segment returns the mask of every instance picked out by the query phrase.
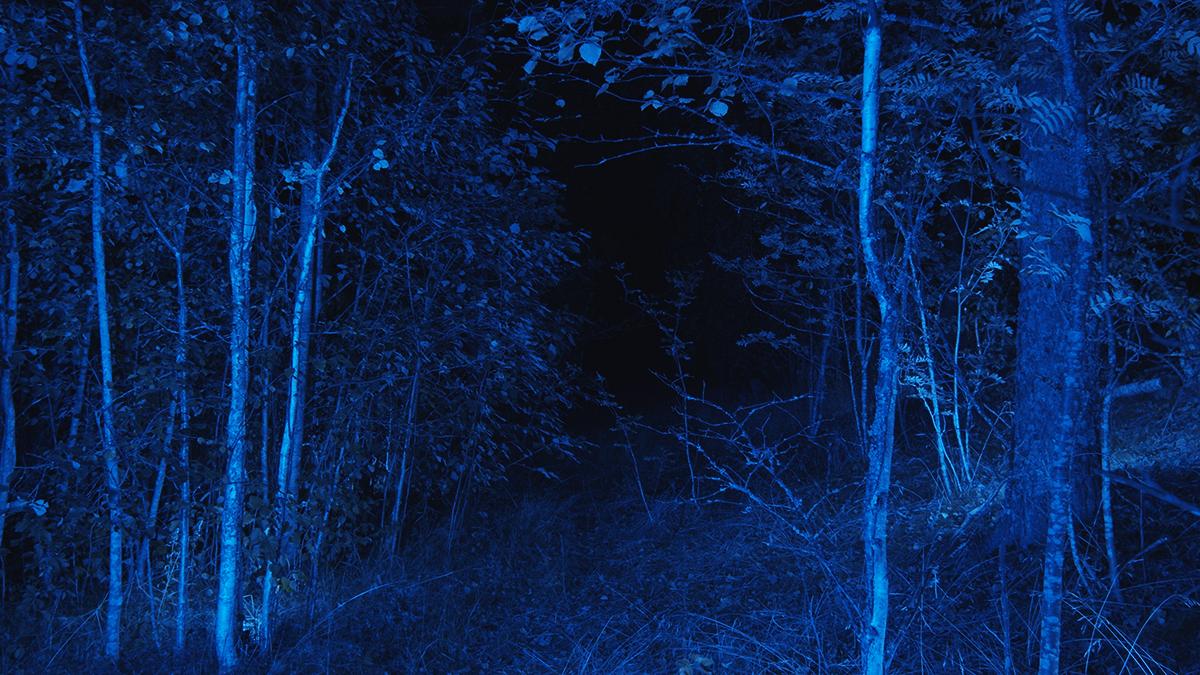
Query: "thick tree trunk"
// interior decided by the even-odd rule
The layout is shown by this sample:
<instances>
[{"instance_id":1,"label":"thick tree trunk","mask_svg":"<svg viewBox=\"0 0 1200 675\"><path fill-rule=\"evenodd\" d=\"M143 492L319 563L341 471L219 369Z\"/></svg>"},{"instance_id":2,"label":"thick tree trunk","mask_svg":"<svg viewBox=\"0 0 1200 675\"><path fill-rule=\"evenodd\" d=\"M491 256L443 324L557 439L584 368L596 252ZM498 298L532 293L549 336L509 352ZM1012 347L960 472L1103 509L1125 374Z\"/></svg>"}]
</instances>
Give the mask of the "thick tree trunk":
<instances>
[{"instance_id":1,"label":"thick tree trunk","mask_svg":"<svg viewBox=\"0 0 1200 675\"><path fill-rule=\"evenodd\" d=\"M248 356L250 260L256 217L253 199L255 115L255 64L253 52L251 3L243 0L240 7L237 67L236 108L233 138L233 196L230 220L229 265L232 312L230 350L230 403L227 428L228 461L225 474L220 529L217 603L214 634L216 655L221 669L226 672L237 665L237 617L240 598L241 536L245 490L246 400L249 382L249 360Z\"/></svg>"},{"instance_id":2,"label":"thick tree trunk","mask_svg":"<svg viewBox=\"0 0 1200 675\"><path fill-rule=\"evenodd\" d=\"M77 2L74 7L76 37L83 79L87 96L90 140L91 231L101 366L101 429L109 526L108 586L104 640L105 657L113 661L119 659L121 634L120 625L123 602L122 571L121 489L115 436L112 355L106 282L106 266L103 237L103 200L101 138L101 119L84 40L82 8Z\"/></svg>"},{"instance_id":3,"label":"thick tree trunk","mask_svg":"<svg viewBox=\"0 0 1200 675\"><path fill-rule=\"evenodd\" d=\"M1066 146L1061 154L1047 155L1043 146L1029 164L1030 188L1042 190L1042 225L1066 232L1062 280L1057 286L1061 309L1043 320L1058 316L1062 322L1062 343L1058 346L1060 370L1058 406L1040 412L1055 424L1050 437L1054 441L1049 458L1049 495L1043 568L1042 611L1039 647L1039 672L1048 675L1060 672L1061 612L1063 597L1063 565L1065 537L1070 524L1071 464L1091 433L1085 421L1089 405L1087 385L1090 379L1087 337L1087 320L1092 278L1093 241L1090 198L1085 169L1089 151L1085 128L1085 108L1076 82L1074 48L1064 0L1050 0L1055 28L1055 47L1062 76L1058 89L1072 109L1072 119L1058 143Z\"/></svg>"}]
</instances>

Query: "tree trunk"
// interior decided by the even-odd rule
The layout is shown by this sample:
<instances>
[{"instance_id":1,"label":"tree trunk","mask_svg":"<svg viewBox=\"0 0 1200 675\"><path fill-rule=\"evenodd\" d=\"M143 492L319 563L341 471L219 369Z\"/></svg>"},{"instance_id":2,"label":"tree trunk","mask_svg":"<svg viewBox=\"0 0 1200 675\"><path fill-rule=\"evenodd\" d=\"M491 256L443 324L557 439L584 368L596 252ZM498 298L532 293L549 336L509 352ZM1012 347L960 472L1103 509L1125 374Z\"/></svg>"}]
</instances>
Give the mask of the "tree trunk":
<instances>
[{"instance_id":1,"label":"tree trunk","mask_svg":"<svg viewBox=\"0 0 1200 675\"><path fill-rule=\"evenodd\" d=\"M189 563L191 491L190 480L190 454L188 428L190 422L186 367L187 347L187 307L184 274L183 252L186 232L186 218L190 205L185 199L178 227L173 241L155 225L156 232L171 253L174 261L176 292L176 335L174 357L175 371L169 422L164 440L164 458L160 466L149 518L150 528L154 525L161 495L165 458L170 455L177 421L180 441L179 457L180 469L180 509L178 538L179 564L176 582L178 594L176 613L175 651L178 655L184 650L187 614L187 582ZM148 538L143 541L143 550L140 554L149 579ZM153 224L154 220L150 207L146 206L147 216Z\"/></svg>"},{"instance_id":2,"label":"tree trunk","mask_svg":"<svg viewBox=\"0 0 1200 675\"><path fill-rule=\"evenodd\" d=\"M69 422L65 453L69 456L73 456L77 445L83 414L89 371L89 359L92 335L90 328L93 321L95 307L94 298L88 302L84 321L81 325L79 338L76 348L75 362L78 373Z\"/></svg>"},{"instance_id":3,"label":"tree trunk","mask_svg":"<svg viewBox=\"0 0 1200 675\"><path fill-rule=\"evenodd\" d=\"M1103 311L1106 361L1104 393L1102 401L1100 425L1101 485L1101 503L1106 559L1109 584L1108 592L1117 602L1121 602L1121 592L1119 580L1119 568L1115 545L1115 532L1112 507L1111 488L1111 416L1117 379L1116 338L1111 302ZM1109 274L1109 236L1106 216L1103 234L1101 279L1107 279Z\"/></svg>"},{"instance_id":4,"label":"tree trunk","mask_svg":"<svg viewBox=\"0 0 1200 675\"><path fill-rule=\"evenodd\" d=\"M6 514L9 502L10 482L16 465L15 414L12 372L17 324L20 261L14 200L10 200L5 216L5 267L3 283L3 316L0 325L0 408L3 414L3 435L0 441L0 549L3 548ZM14 120L10 119L8 123L5 144L5 169L6 191L12 196L16 190L16 177L14 153ZM14 69L10 66L10 80L15 76Z\"/></svg>"},{"instance_id":5,"label":"tree trunk","mask_svg":"<svg viewBox=\"0 0 1200 675\"><path fill-rule=\"evenodd\" d=\"M862 671L869 675L882 675L886 669L885 646L889 604L887 544L888 498L894 441L894 422L899 370L900 313L895 301L895 291L887 278L875 247L877 236L872 218L875 176L877 169L877 136L879 120L879 80L882 41L881 2L868 1L864 42L863 85L860 172L858 191L858 233L868 286L879 308L880 325L872 415L867 432L868 473L864 498L863 530L867 610L861 637Z\"/></svg>"},{"instance_id":6,"label":"tree trunk","mask_svg":"<svg viewBox=\"0 0 1200 675\"><path fill-rule=\"evenodd\" d=\"M253 201L255 115L255 63L253 51L251 2L243 0L240 7L237 60L236 108L233 138L233 197L230 221L229 262L232 315L230 349L230 403L227 428L228 460L224 480L224 500L221 512L217 603L214 634L217 659L222 672L230 670L237 665L237 616L240 598L241 537L245 487L246 401L249 382L249 361L248 357L250 257L256 219Z\"/></svg>"},{"instance_id":7,"label":"tree trunk","mask_svg":"<svg viewBox=\"0 0 1200 675\"><path fill-rule=\"evenodd\" d=\"M84 42L82 8L78 2L74 7L76 37L88 106L88 123L90 131L91 233L101 365L101 429L109 526L108 588L104 640L105 657L116 662L120 653L120 622L123 603L122 570L121 489L115 435L113 390L113 372L106 279L106 267L103 236L103 200L101 138L101 118Z\"/></svg>"},{"instance_id":8,"label":"tree trunk","mask_svg":"<svg viewBox=\"0 0 1200 675\"><path fill-rule=\"evenodd\" d=\"M1085 130L1085 109L1075 77L1075 58L1064 0L1050 0L1055 28L1055 47L1062 75L1058 89L1072 108L1072 119L1059 143L1066 146L1061 154L1048 155L1043 147L1029 166L1031 187L1054 192L1045 198L1042 223L1067 232L1064 281L1057 287L1061 301L1064 339L1058 348L1061 369L1059 406L1039 413L1056 423L1049 465L1049 496L1043 569L1042 612L1039 647L1039 672L1045 675L1057 674L1060 670L1061 621L1064 547L1070 516L1070 466L1090 431L1084 425L1084 412L1088 410L1087 383L1089 377L1087 351L1087 313L1090 296L1093 243L1089 191L1084 170L1089 151Z\"/></svg>"},{"instance_id":9,"label":"tree trunk","mask_svg":"<svg viewBox=\"0 0 1200 675\"><path fill-rule=\"evenodd\" d=\"M177 306L176 327L177 334L175 355L177 403L180 441L179 456L181 477L180 488L180 511L178 541L179 563L177 584L178 598L176 613L175 652L181 655L185 648L188 613L187 600L187 588L190 557L190 524L191 499L189 429L190 417L186 359L187 355L187 331L188 315L183 270L183 252L186 220L181 219L178 238L174 246ZM182 212L185 219L189 207L186 203Z\"/></svg>"},{"instance_id":10,"label":"tree trunk","mask_svg":"<svg viewBox=\"0 0 1200 675\"><path fill-rule=\"evenodd\" d=\"M405 406L405 427L399 464L399 473L396 483L396 492L389 519L389 537L386 547L389 554L394 554L401 540L408 493L410 457L416 408L418 401L421 374L422 360L418 353L410 386L408 399Z\"/></svg>"},{"instance_id":11,"label":"tree trunk","mask_svg":"<svg viewBox=\"0 0 1200 675\"><path fill-rule=\"evenodd\" d=\"M343 102L335 123L328 148L320 163L316 163L315 144L309 140L302 195L300 239L296 290L292 309L290 347L290 376L280 452L276 499L277 525L280 529L280 556L285 559L290 556L291 504L297 491L304 426L304 404L313 298L319 288L314 275L316 245L322 220L324 179L336 150L350 100L350 83L347 79ZM273 569L269 562L264 578L260 639L263 645L269 645Z\"/></svg>"}]
</instances>

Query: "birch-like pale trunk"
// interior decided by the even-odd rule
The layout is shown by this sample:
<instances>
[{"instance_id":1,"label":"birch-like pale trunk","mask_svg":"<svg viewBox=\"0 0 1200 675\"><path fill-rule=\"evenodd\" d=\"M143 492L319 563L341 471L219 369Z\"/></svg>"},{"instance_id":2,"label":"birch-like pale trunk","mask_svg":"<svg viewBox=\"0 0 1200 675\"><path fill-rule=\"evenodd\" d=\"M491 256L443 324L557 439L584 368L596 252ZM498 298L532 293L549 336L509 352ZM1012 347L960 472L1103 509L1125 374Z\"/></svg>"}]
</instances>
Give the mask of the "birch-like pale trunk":
<instances>
[{"instance_id":1,"label":"birch-like pale trunk","mask_svg":"<svg viewBox=\"0 0 1200 675\"><path fill-rule=\"evenodd\" d=\"M243 0L239 8L235 117L233 136L233 197L230 217L229 266L231 298L230 387L227 433L228 458L224 480L219 539L218 589L214 636L218 664L223 673L232 670L238 663L237 624L240 595L242 519L245 495L246 403L249 381L249 358L248 349L249 327L250 256L257 214L253 203L256 69L252 34L252 2Z\"/></svg>"},{"instance_id":2,"label":"birch-like pale trunk","mask_svg":"<svg viewBox=\"0 0 1200 675\"><path fill-rule=\"evenodd\" d=\"M873 219L874 186L878 165L879 87L882 44L882 2L869 0L867 4L864 46L860 168L858 191L858 231L867 284L880 313L878 348L875 358L875 381L867 439L868 468L864 498L863 531L867 607L861 637L862 671L869 675L882 675L886 669L886 636L889 606L887 543L888 497L894 442L894 427L899 368L899 342L900 318L894 291L890 286L876 248L878 236Z\"/></svg>"},{"instance_id":3,"label":"birch-like pale trunk","mask_svg":"<svg viewBox=\"0 0 1200 675\"><path fill-rule=\"evenodd\" d=\"M280 528L280 552L287 556L291 516L290 505L297 490L304 425L304 403L313 295L318 289L314 283L315 251L322 219L324 180L336 151L350 102L350 80L347 79L342 105L338 113L327 149L319 163L308 162L305 168L302 212L296 289L292 307L290 345L290 375L280 451L275 503L277 514L276 522ZM274 580L273 561L269 561L264 577L259 639L264 646L270 645L272 597Z\"/></svg>"},{"instance_id":4,"label":"birch-like pale trunk","mask_svg":"<svg viewBox=\"0 0 1200 675\"><path fill-rule=\"evenodd\" d=\"M180 504L178 542L179 561L178 566L175 647L176 654L183 654L186 644L186 632L188 617L188 598L187 589L190 559L190 541L192 497L191 493L189 425L190 421L189 398L186 362L188 337L188 310L183 270L183 252L185 229L185 222L181 220L178 239L173 248L175 267L177 308L176 319L176 349L175 354L177 401L179 420ZM186 217L188 206L184 205L183 213Z\"/></svg>"},{"instance_id":5,"label":"birch-like pale trunk","mask_svg":"<svg viewBox=\"0 0 1200 675\"><path fill-rule=\"evenodd\" d=\"M1112 493L1110 473L1112 469L1111 452L1111 416L1117 377L1116 338L1112 307L1110 302L1103 310L1106 360L1106 380L1102 402L1100 425L1101 482L1101 503L1109 593L1116 602L1120 603L1122 599L1119 577L1119 567L1115 544L1115 531L1112 506ZM1101 267L1100 278L1107 279L1109 274L1109 241L1108 218L1105 213L1102 237Z\"/></svg>"},{"instance_id":6,"label":"birch-like pale trunk","mask_svg":"<svg viewBox=\"0 0 1200 675\"><path fill-rule=\"evenodd\" d=\"M0 439L0 549L3 545L12 474L16 467L15 414L12 367L15 347L19 293L19 279L20 261L15 208L11 199L5 214L4 248L5 252L5 265L3 282L3 316L0 325L0 409L3 415L3 435ZM6 190L10 195L15 194L17 186L14 153L14 132L15 120L10 119L6 126L5 151L5 174ZM9 66L9 81L15 79L15 69Z\"/></svg>"},{"instance_id":7,"label":"birch-like pale trunk","mask_svg":"<svg viewBox=\"0 0 1200 675\"><path fill-rule=\"evenodd\" d=\"M929 415L939 462L939 472L946 495L954 494L960 486L960 473L955 467L945 440L946 431L942 413L931 339L920 282L916 275L916 270L910 259L909 266L913 274L915 295L923 351L928 381L924 404ZM964 474L968 467L962 466Z\"/></svg>"},{"instance_id":8,"label":"birch-like pale trunk","mask_svg":"<svg viewBox=\"0 0 1200 675\"><path fill-rule=\"evenodd\" d=\"M104 211L102 173L101 118L86 49L81 5L76 1L74 8L76 38L88 108L87 113L90 136L91 233L101 366L101 430L109 527L108 583L104 637L105 657L114 662L119 658L121 637L120 624L124 598L122 580L121 490L114 421L113 371L108 300L106 285L106 266L103 237L103 217Z\"/></svg>"}]
</instances>

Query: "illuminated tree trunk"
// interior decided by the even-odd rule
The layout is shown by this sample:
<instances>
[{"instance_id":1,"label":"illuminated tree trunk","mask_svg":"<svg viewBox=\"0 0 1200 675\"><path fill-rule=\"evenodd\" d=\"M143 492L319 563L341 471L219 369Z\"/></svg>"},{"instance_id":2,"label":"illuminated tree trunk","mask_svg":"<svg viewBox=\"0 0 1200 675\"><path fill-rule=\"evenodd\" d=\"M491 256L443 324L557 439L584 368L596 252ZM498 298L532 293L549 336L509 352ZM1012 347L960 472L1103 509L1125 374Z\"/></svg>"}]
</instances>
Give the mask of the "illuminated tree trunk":
<instances>
[{"instance_id":1,"label":"illuminated tree trunk","mask_svg":"<svg viewBox=\"0 0 1200 675\"><path fill-rule=\"evenodd\" d=\"M15 412L12 369L17 325L20 262L15 209L10 202L5 215L4 247L5 251L5 267L3 275L3 314L0 328L0 406L3 416L3 435L0 441L0 548L3 547L7 508L8 510L11 477L16 465ZM10 194L15 194L16 184L13 131L15 120L9 119L5 143L5 169L6 191ZM10 80L15 76L15 70L9 66Z\"/></svg>"},{"instance_id":2,"label":"illuminated tree trunk","mask_svg":"<svg viewBox=\"0 0 1200 675\"><path fill-rule=\"evenodd\" d=\"M176 274L177 298L177 335L175 361L176 367L180 440L179 455L181 477L180 490L181 496L178 539L179 563L177 583L178 597L176 620L175 649L177 653L182 653L185 647L188 612L187 597L187 588L190 560L191 498L189 425L190 421L189 398L186 366L188 313L183 274L183 260L184 226L181 222L178 242L174 251ZM185 215L188 207L184 206Z\"/></svg>"},{"instance_id":3,"label":"illuminated tree trunk","mask_svg":"<svg viewBox=\"0 0 1200 675\"><path fill-rule=\"evenodd\" d=\"M302 190L301 221L296 291L292 309L290 345L290 374L283 433L280 451L276 498L277 524L280 529L280 550L282 556L289 557L291 521L290 507L297 490L304 428L304 403L313 297L317 289L314 283L314 261L322 218L324 179L336 150L350 100L350 84L348 79L342 103L325 156L317 164L313 145L310 141L302 177L304 184ZM264 580L260 639L264 645L269 645L273 576L272 564L268 564Z\"/></svg>"},{"instance_id":4,"label":"illuminated tree trunk","mask_svg":"<svg viewBox=\"0 0 1200 675\"><path fill-rule=\"evenodd\" d=\"M867 22L864 39L863 90L861 129L860 177L858 189L858 233L868 286L879 310L879 337L871 415L867 432L868 473L864 498L863 531L867 608L861 637L862 671L870 675L882 675L886 669L885 646L889 606L887 543L888 497L894 442L894 427L899 368L900 314L893 282L889 280L876 250L877 233L873 218L874 183L878 165L877 142L879 119L879 82L882 39L881 2L867 2Z\"/></svg>"},{"instance_id":5,"label":"illuminated tree trunk","mask_svg":"<svg viewBox=\"0 0 1200 675\"><path fill-rule=\"evenodd\" d=\"M106 266L103 237L103 200L101 138L101 119L84 40L82 10L78 1L74 7L76 37L88 107L88 124L90 131L91 232L101 366L101 428L109 527L108 588L104 637L105 656L114 662L120 657L120 625L123 602L122 573L121 488L117 456L114 417L112 348L110 339L108 299L106 287Z\"/></svg>"},{"instance_id":6,"label":"illuminated tree trunk","mask_svg":"<svg viewBox=\"0 0 1200 675\"><path fill-rule=\"evenodd\" d=\"M230 217L229 266L232 315L230 349L230 401L227 430L228 459L225 473L219 539L218 589L214 636L217 659L222 672L230 670L237 664L237 617L240 597L241 535L245 491L246 401L249 382L248 356L250 257L256 219L253 201L255 115L255 67L251 20L251 2L243 0L240 9L237 51L236 106L233 140L233 197Z\"/></svg>"}]
</instances>

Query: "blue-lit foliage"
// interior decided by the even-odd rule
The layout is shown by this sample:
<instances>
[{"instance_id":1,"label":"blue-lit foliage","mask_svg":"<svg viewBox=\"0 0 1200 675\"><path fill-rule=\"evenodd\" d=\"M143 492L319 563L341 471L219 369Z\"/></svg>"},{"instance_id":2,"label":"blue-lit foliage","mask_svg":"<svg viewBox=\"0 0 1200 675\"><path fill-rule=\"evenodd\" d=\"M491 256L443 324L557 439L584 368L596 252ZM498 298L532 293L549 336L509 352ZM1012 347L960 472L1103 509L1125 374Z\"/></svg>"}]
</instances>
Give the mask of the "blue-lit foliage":
<instances>
[{"instance_id":1,"label":"blue-lit foliage","mask_svg":"<svg viewBox=\"0 0 1200 675\"><path fill-rule=\"evenodd\" d=\"M1196 448L1200 435L1200 122L1200 10L1184 0L964 0L439 2L187 0L169 3L8 3L0 11L4 120L0 488L0 671L127 669L264 670L431 672L1186 672L1198 667Z\"/></svg>"}]
</instances>

